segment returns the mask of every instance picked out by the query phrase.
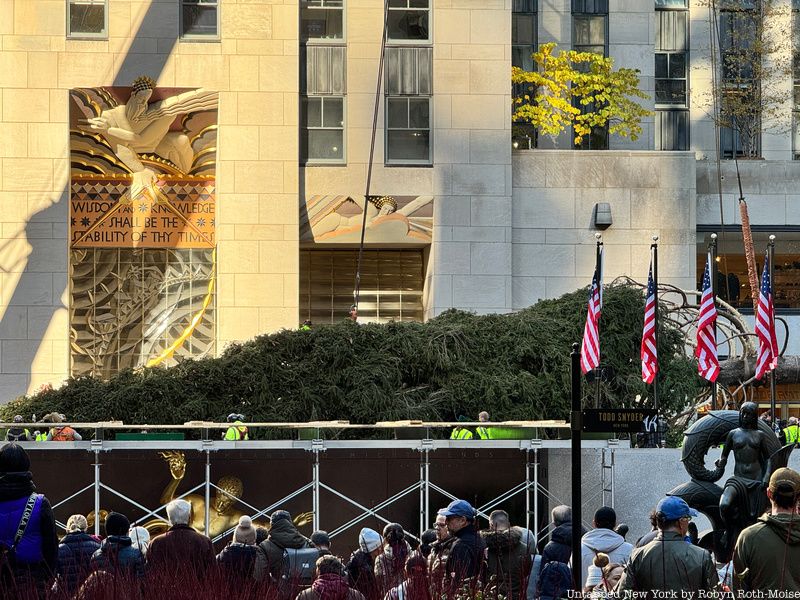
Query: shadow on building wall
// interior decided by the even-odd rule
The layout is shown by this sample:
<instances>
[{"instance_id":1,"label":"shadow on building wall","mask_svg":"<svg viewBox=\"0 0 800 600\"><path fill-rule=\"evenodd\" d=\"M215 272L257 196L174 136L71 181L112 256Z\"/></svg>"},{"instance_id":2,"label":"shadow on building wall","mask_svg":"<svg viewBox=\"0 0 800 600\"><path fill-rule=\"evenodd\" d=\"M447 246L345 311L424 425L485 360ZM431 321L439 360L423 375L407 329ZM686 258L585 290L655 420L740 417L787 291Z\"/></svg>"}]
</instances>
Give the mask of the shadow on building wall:
<instances>
[{"instance_id":1,"label":"shadow on building wall","mask_svg":"<svg viewBox=\"0 0 800 600\"><path fill-rule=\"evenodd\" d=\"M45 338L52 324L61 325L55 319L57 312L68 309L69 235L60 236L55 232L68 231L70 183L68 171L63 191L54 192L51 204L30 216L21 231L0 246L0 269L5 275L19 272L19 264L25 262L0 322L0 372L0 403L33 391L47 380L57 386L62 375L68 376L70 371L69 321L65 317L63 330L50 332L52 343L48 348ZM113 86L129 86L135 76L146 75L158 80L178 41L178 4L154 2L148 6L132 39L131 48L137 48L137 40L142 38L157 39L160 52L156 54L127 53L113 79ZM174 31L169 37L163 36L165 11L174 10ZM25 257L23 248L26 244L31 248ZM61 95L61 101L68 102L67 93ZM59 259L58 268L53 267Z\"/></svg>"}]
</instances>

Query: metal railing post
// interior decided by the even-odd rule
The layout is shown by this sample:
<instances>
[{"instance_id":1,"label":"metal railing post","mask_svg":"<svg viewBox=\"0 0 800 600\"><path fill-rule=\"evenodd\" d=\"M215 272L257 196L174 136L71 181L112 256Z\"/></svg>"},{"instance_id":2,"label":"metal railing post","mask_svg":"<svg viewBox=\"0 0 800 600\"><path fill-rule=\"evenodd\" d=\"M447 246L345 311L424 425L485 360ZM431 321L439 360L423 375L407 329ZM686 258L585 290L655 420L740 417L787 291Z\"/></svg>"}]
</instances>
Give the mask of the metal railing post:
<instances>
[{"instance_id":1,"label":"metal railing post","mask_svg":"<svg viewBox=\"0 0 800 600\"><path fill-rule=\"evenodd\" d=\"M534 465L533 506L533 532L534 540L538 540L538 521L539 511L538 498L539 476L539 449L534 447Z\"/></svg>"},{"instance_id":2,"label":"metal railing post","mask_svg":"<svg viewBox=\"0 0 800 600\"><path fill-rule=\"evenodd\" d=\"M611 508L615 508L615 449L612 447L610 450L611 459L610 472L610 484Z\"/></svg>"},{"instance_id":3,"label":"metal railing post","mask_svg":"<svg viewBox=\"0 0 800 600\"><path fill-rule=\"evenodd\" d=\"M530 449L526 449L525 454L525 528L530 530L531 496L530 498L531 479Z\"/></svg>"},{"instance_id":4,"label":"metal railing post","mask_svg":"<svg viewBox=\"0 0 800 600\"><path fill-rule=\"evenodd\" d=\"M205 483L205 501L204 516L205 532L206 536L210 537L210 517L211 473L210 450L206 448Z\"/></svg>"},{"instance_id":5,"label":"metal railing post","mask_svg":"<svg viewBox=\"0 0 800 600\"><path fill-rule=\"evenodd\" d=\"M312 440L312 450L314 457L312 465L312 509L313 513L312 520L312 526L315 532L320 530L320 452L324 450L324 443L322 439Z\"/></svg>"},{"instance_id":6,"label":"metal railing post","mask_svg":"<svg viewBox=\"0 0 800 600\"><path fill-rule=\"evenodd\" d=\"M100 537L100 490L101 482L100 477L99 448L95 448L94 451L95 458L94 465L94 517L95 515L94 524L94 535Z\"/></svg>"}]
</instances>

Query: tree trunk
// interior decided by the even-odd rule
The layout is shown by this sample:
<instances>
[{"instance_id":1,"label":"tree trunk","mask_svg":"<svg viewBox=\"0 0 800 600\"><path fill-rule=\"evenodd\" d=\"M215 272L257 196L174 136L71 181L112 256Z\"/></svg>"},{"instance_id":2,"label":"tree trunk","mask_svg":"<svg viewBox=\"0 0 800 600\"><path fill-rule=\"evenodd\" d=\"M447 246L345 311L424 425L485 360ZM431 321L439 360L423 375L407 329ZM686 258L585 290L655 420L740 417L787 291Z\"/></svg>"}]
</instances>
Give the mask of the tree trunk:
<instances>
[{"instance_id":1,"label":"tree trunk","mask_svg":"<svg viewBox=\"0 0 800 600\"><path fill-rule=\"evenodd\" d=\"M746 359L741 358L724 360L720 362L720 372L716 383L727 386L734 386L751 378L755 373L756 357L751 357ZM780 358L776 372L777 376L776 383L781 384L800 383L800 356L785 356ZM768 384L768 376L762 380L763 384Z\"/></svg>"}]
</instances>

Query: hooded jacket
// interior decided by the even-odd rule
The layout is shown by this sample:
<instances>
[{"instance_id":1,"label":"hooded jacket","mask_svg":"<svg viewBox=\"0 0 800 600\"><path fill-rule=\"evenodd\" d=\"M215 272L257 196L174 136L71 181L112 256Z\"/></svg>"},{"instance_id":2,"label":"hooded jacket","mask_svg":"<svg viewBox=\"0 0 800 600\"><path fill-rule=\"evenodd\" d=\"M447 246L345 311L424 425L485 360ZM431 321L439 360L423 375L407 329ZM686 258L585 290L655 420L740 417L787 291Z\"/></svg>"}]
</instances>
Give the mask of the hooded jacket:
<instances>
[{"instance_id":1,"label":"hooded jacket","mask_svg":"<svg viewBox=\"0 0 800 600\"><path fill-rule=\"evenodd\" d=\"M761 516L756 523L742 531L737 541L734 552L734 572L738 575L733 578L733 589L759 590L763 591L780 590L800 591L800 515L778 514ZM743 581L738 577L747 570Z\"/></svg>"},{"instance_id":2,"label":"hooded jacket","mask_svg":"<svg viewBox=\"0 0 800 600\"><path fill-rule=\"evenodd\" d=\"M359 591L352 589L348 586L346 577L329 573L318 576L312 584L310 588L304 590L299 593L296 600L364 600L364 596Z\"/></svg>"},{"instance_id":3,"label":"hooded jacket","mask_svg":"<svg viewBox=\"0 0 800 600\"><path fill-rule=\"evenodd\" d=\"M489 530L480 532L487 548L486 571L488 586L495 587L498 593L509 600L518 600L524 596L527 588L527 579L530 573L531 560L529 552L522 540L522 534L514 528L508 530L498 531Z\"/></svg>"},{"instance_id":4,"label":"hooded jacket","mask_svg":"<svg viewBox=\"0 0 800 600\"><path fill-rule=\"evenodd\" d=\"M374 572L374 561L371 554L360 549L353 552L346 566L346 569L351 587L358 591L368 600L375 600L379 595L379 587Z\"/></svg>"},{"instance_id":5,"label":"hooded jacket","mask_svg":"<svg viewBox=\"0 0 800 600\"><path fill-rule=\"evenodd\" d=\"M629 543L625 542L624 538L610 529L596 528L584 534L581 540L581 587L585 587L590 568L599 578L599 569L593 565L593 561L596 555L601 552L608 555L610 562L622 564L628 561L634 547Z\"/></svg>"},{"instance_id":6,"label":"hooded jacket","mask_svg":"<svg viewBox=\"0 0 800 600\"><path fill-rule=\"evenodd\" d=\"M299 533L292 521L284 518L273 523L267 540L258 545L256 556L254 575L257 581L268 579L278 584L283 574L284 549L298 549L310 547L309 541Z\"/></svg>"},{"instance_id":7,"label":"hooded jacket","mask_svg":"<svg viewBox=\"0 0 800 600\"><path fill-rule=\"evenodd\" d=\"M250 579L253 575L254 568L257 549L255 545L247 544L236 542L231 542L217 555L216 559L219 567L224 576L230 579Z\"/></svg>"},{"instance_id":8,"label":"hooded jacket","mask_svg":"<svg viewBox=\"0 0 800 600\"><path fill-rule=\"evenodd\" d=\"M682 590L695 592L693 597L697 598L697 590L710 591L716 589L719 581L713 560L709 552L699 547L689 544L677 531L660 532L654 541L634 551L618 585L617 593L626 598L626 592L644 592L646 598L654 598L654 591L677 591Z\"/></svg>"}]
</instances>

